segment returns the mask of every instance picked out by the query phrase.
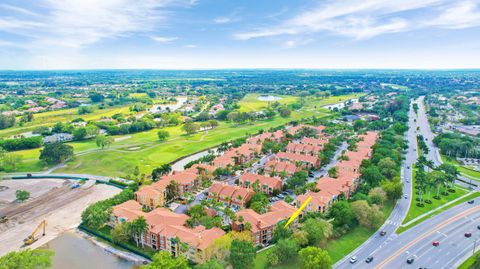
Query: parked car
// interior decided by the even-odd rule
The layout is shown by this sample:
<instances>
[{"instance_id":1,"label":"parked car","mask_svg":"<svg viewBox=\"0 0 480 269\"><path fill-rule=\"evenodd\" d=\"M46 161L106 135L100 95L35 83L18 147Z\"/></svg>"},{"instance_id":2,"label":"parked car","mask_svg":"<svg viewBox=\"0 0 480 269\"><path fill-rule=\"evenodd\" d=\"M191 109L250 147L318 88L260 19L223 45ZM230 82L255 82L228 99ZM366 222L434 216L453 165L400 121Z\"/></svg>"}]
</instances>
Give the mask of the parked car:
<instances>
[{"instance_id":1,"label":"parked car","mask_svg":"<svg viewBox=\"0 0 480 269\"><path fill-rule=\"evenodd\" d=\"M406 195L405 193L404 198L407 199L408 197L407 193Z\"/></svg>"},{"instance_id":2,"label":"parked car","mask_svg":"<svg viewBox=\"0 0 480 269\"><path fill-rule=\"evenodd\" d=\"M440 245L440 242L438 241L433 241L432 245L436 247Z\"/></svg>"},{"instance_id":3,"label":"parked car","mask_svg":"<svg viewBox=\"0 0 480 269\"><path fill-rule=\"evenodd\" d=\"M409 257L406 262L409 264L412 264L414 262L414 258L413 257Z\"/></svg>"},{"instance_id":4,"label":"parked car","mask_svg":"<svg viewBox=\"0 0 480 269\"><path fill-rule=\"evenodd\" d=\"M386 231L382 230L380 233L381 236L385 236L386 235Z\"/></svg>"},{"instance_id":5,"label":"parked car","mask_svg":"<svg viewBox=\"0 0 480 269\"><path fill-rule=\"evenodd\" d=\"M466 232L464 235L465 237L470 238L472 235L472 233L470 232Z\"/></svg>"},{"instance_id":6,"label":"parked car","mask_svg":"<svg viewBox=\"0 0 480 269\"><path fill-rule=\"evenodd\" d=\"M477 225L477 229L479 229L480 231L480 225Z\"/></svg>"},{"instance_id":7,"label":"parked car","mask_svg":"<svg viewBox=\"0 0 480 269\"><path fill-rule=\"evenodd\" d=\"M357 257L356 256L352 256L350 259L350 263L352 264L356 262L357 261Z\"/></svg>"},{"instance_id":8,"label":"parked car","mask_svg":"<svg viewBox=\"0 0 480 269\"><path fill-rule=\"evenodd\" d=\"M373 256L370 256L366 258L365 262L368 263L372 262L373 260Z\"/></svg>"},{"instance_id":9,"label":"parked car","mask_svg":"<svg viewBox=\"0 0 480 269\"><path fill-rule=\"evenodd\" d=\"M474 200L470 200L469 202L468 200L468 204L473 204L474 202Z\"/></svg>"}]
</instances>

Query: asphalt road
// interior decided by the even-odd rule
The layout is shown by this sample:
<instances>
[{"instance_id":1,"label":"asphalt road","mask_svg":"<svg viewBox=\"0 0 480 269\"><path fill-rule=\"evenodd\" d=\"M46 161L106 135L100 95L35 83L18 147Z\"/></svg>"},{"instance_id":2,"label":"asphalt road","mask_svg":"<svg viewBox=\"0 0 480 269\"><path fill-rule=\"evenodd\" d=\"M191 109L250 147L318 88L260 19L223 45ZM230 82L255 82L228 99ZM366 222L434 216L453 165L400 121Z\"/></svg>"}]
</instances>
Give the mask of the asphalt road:
<instances>
[{"instance_id":1,"label":"asphalt road","mask_svg":"<svg viewBox=\"0 0 480 269\"><path fill-rule=\"evenodd\" d=\"M351 253L335 264L334 267L339 269L348 268L362 268L365 259L370 256L384 245L388 244L396 236L395 232L405 217L410 207L410 199L412 191L412 177L411 168L417 159L417 153L416 132L417 124L414 120L416 117L414 110L410 108L409 117L409 129L406 134L406 138L408 142L409 147L405 155L405 159L401 168L401 178L404 184L403 193L408 197L399 199L391 214L380 229L365 242ZM351 264L349 260L352 256L356 256L359 261L355 264ZM381 237L380 231L385 231L386 235Z\"/></svg>"},{"instance_id":2,"label":"asphalt road","mask_svg":"<svg viewBox=\"0 0 480 269\"><path fill-rule=\"evenodd\" d=\"M390 217L381 229L387 231L387 235L383 238L377 233L343 260L336 264L334 268L386 268L390 269L403 268L431 268L448 269L457 267L474 252L474 248L480 241L480 231L477 227L480 223L480 198L476 198L474 204L464 203L440 213L435 216L424 221L399 235L393 234L399 223L392 224L391 220L399 218L394 215L398 213L400 217L400 223L408 210L404 212L401 200L396 206ZM412 155L412 148L416 146L416 135L415 131L418 125L419 131L426 139L430 150L427 158L433 161L435 165L442 164L437 151L432 142L434 135L431 131L427 120L421 98L418 102L419 108L417 121L412 124L412 111L410 111L410 128L407 135L410 147L402 169L404 180L411 178L411 173L405 174L405 164L411 164L416 158L416 150L414 158ZM355 254L359 260L353 264L348 261ZM365 259L371 255L374 260L370 263L366 263ZM409 257L415 259L411 265L406 262ZM466 232L473 233L470 238L464 237ZM404 190L411 189L411 185L406 184ZM433 246L433 241L438 241L440 246Z\"/></svg>"}]
</instances>

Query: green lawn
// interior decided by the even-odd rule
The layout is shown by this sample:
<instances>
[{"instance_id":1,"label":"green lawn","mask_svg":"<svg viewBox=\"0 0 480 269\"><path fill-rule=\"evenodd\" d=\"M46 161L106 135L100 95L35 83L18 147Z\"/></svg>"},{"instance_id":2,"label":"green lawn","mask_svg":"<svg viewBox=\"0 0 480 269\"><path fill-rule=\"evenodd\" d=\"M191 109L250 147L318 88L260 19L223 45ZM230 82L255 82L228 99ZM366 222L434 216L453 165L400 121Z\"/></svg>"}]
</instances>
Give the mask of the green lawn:
<instances>
[{"instance_id":1,"label":"green lawn","mask_svg":"<svg viewBox=\"0 0 480 269\"><path fill-rule=\"evenodd\" d=\"M335 263L350 253L364 242L378 230L374 229L369 229L361 226L357 226L339 239L330 240L325 248L328 252L332 260L332 263ZM255 264L255 269L260 269L267 268L267 256L271 249L268 249L257 254L254 264ZM293 259L286 264L279 265L274 267L274 269L281 269L298 268L298 263L297 259ZM389 201L384 206L382 210L385 216L385 219L387 219L393 209L393 203Z\"/></svg>"},{"instance_id":2,"label":"green lawn","mask_svg":"<svg viewBox=\"0 0 480 269\"><path fill-rule=\"evenodd\" d=\"M403 232L428 219L435 216L444 211L460 204L476 198L480 196L480 192L473 192L475 193L471 193L455 202L451 204L433 212L407 226L401 227L398 228L396 232L399 234Z\"/></svg>"},{"instance_id":3,"label":"green lawn","mask_svg":"<svg viewBox=\"0 0 480 269\"><path fill-rule=\"evenodd\" d=\"M454 159L446 156L445 155L441 155L442 162L452 164L456 166L457 166L459 172L463 175L469 178L471 178L475 180L479 180L480 182L480 171L476 171L461 165Z\"/></svg>"},{"instance_id":4,"label":"green lawn","mask_svg":"<svg viewBox=\"0 0 480 269\"><path fill-rule=\"evenodd\" d=\"M54 172L79 173L86 173L110 176L122 176L133 171L134 167L138 165L141 173L149 174L154 167L217 145L224 141L242 137L260 130L283 125L287 122L313 116L322 117L329 115L329 110L320 107L326 104L331 104L360 96L354 94L346 96L337 96L310 102L303 108L297 111L293 111L289 118L282 118L278 116L271 120L259 121L254 123L237 126L231 123L221 122L217 128L206 133L201 132L190 136L185 135L179 126L165 128L170 134L170 138L164 142L157 141L157 129L139 133L113 137L120 140L113 143L109 148L102 150L98 149L93 140L68 143L73 146L76 154L75 160L68 163L66 167L57 170ZM44 169L38 160L40 149L33 149L15 152L24 158L17 171L40 171Z\"/></svg>"},{"instance_id":5,"label":"green lawn","mask_svg":"<svg viewBox=\"0 0 480 269\"><path fill-rule=\"evenodd\" d=\"M240 107L240 111L245 112L254 111L258 111L263 109L269 106L272 102L262 101L258 100L258 97L262 94L247 94L243 99L238 102L238 103ZM282 98L277 101L282 104L289 104L294 103L297 99L297 97L293 96L277 95L273 94L271 95L277 97Z\"/></svg>"},{"instance_id":6,"label":"green lawn","mask_svg":"<svg viewBox=\"0 0 480 269\"><path fill-rule=\"evenodd\" d=\"M431 191L430 198L432 202L431 204L424 203L424 207L420 207L416 205L417 203L416 199L418 196L416 192L415 185L415 169L416 168L412 167L412 182L414 187L413 189L412 202L406 217L402 223L406 223L411 220L436 208L448 202L465 195L467 191L463 189L456 186L453 188L457 191L454 193L448 193L448 196L444 196L440 194L440 201L433 198L436 193L436 189ZM425 201L429 196L428 192L422 195ZM444 187L440 188L440 192L444 192Z\"/></svg>"}]
</instances>

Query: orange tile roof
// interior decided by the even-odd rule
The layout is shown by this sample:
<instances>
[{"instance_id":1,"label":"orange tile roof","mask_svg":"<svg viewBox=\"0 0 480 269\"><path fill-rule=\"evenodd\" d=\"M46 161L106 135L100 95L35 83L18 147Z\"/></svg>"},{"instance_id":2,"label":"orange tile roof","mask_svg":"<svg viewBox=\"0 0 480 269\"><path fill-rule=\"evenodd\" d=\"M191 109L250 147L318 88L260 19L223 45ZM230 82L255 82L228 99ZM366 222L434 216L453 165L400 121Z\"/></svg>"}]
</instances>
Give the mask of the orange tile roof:
<instances>
[{"instance_id":1,"label":"orange tile roof","mask_svg":"<svg viewBox=\"0 0 480 269\"><path fill-rule=\"evenodd\" d=\"M277 153L276 157L280 159L287 159L291 161L299 161L308 163L315 164L318 162L318 157L300 154L290 153L284 152L281 152Z\"/></svg>"},{"instance_id":2,"label":"orange tile roof","mask_svg":"<svg viewBox=\"0 0 480 269\"><path fill-rule=\"evenodd\" d=\"M257 213L251 209L245 209L241 210L236 213L237 218L242 215L244 219L243 223L251 222L252 230L250 230L254 233L271 226L275 226L279 222L288 218L294 213L296 209L292 206L283 201L277 201L271 205L269 212L262 214ZM239 224L238 220L236 223Z\"/></svg>"},{"instance_id":3,"label":"orange tile roof","mask_svg":"<svg viewBox=\"0 0 480 269\"><path fill-rule=\"evenodd\" d=\"M258 180L260 185L266 185L274 189L280 189L282 186L282 182L279 178L262 175L250 173L243 173L245 174L241 175L239 181L242 182L249 182L252 184L256 182Z\"/></svg>"},{"instance_id":4,"label":"orange tile roof","mask_svg":"<svg viewBox=\"0 0 480 269\"><path fill-rule=\"evenodd\" d=\"M248 202L248 201L254 193L255 192L250 189L238 186L230 185L220 182L214 182L208 191L210 193L216 193L219 197L223 196L225 197L229 197L239 202ZM241 200L238 200L238 197L241 197Z\"/></svg>"},{"instance_id":5,"label":"orange tile roof","mask_svg":"<svg viewBox=\"0 0 480 269\"><path fill-rule=\"evenodd\" d=\"M114 216L125 218L130 221L140 216L144 216L145 214L142 210L142 205L136 201L134 200L129 200L123 203L112 207L112 212Z\"/></svg>"},{"instance_id":6,"label":"orange tile roof","mask_svg":"<svg viewBox=\"0 0 480 269\"><path fill-rule=\"evenodd\" d=\"M281 172L285 172L288 174L292 174L296 172L301 170L301 168L297 167L295 164L291 163L283 162L274 160L270 160L265 164L265 168L270 171Z\"/></svg>"},{"instance_id":7,"label":"orange tile roof","mask_svg":"<svg viewBox=\"0 0 480 269\"><path fill-rule=\"evenodd\" d=\"M163 176L159 182L162 181L166 181L169 183L172 181L174 181L178 183L180 185L184 185L193 184L198 175L195 173L194 173L187 171L183 171L181 172L176 173L169 175L167 175Z\"/></svg>"}]
</instances>

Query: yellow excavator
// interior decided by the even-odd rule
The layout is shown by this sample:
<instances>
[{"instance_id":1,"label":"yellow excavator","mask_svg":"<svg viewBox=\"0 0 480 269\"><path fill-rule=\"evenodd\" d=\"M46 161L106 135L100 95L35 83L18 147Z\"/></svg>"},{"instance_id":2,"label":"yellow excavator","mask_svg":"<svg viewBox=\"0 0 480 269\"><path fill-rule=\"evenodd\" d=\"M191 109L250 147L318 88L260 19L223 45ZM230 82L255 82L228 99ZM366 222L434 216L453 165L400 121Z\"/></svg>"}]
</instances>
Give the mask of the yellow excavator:
<instances>
[{"instance_id":1,"label":"yellow excavator","mask_svg":"<svg viewBox=\"0 0 480 269\"><path fill-rule=\"evenodd\" d=\"M32 234L28 236L28 237L24 239L24 246L27 246L33 244L39 238L35 238L36 233L37 233L40 228L43 228L43 231L42 236L45 236L45 232L47 223L46 220L43 220L35 229L32 233Z\"/></svg>"}]
</instances>

